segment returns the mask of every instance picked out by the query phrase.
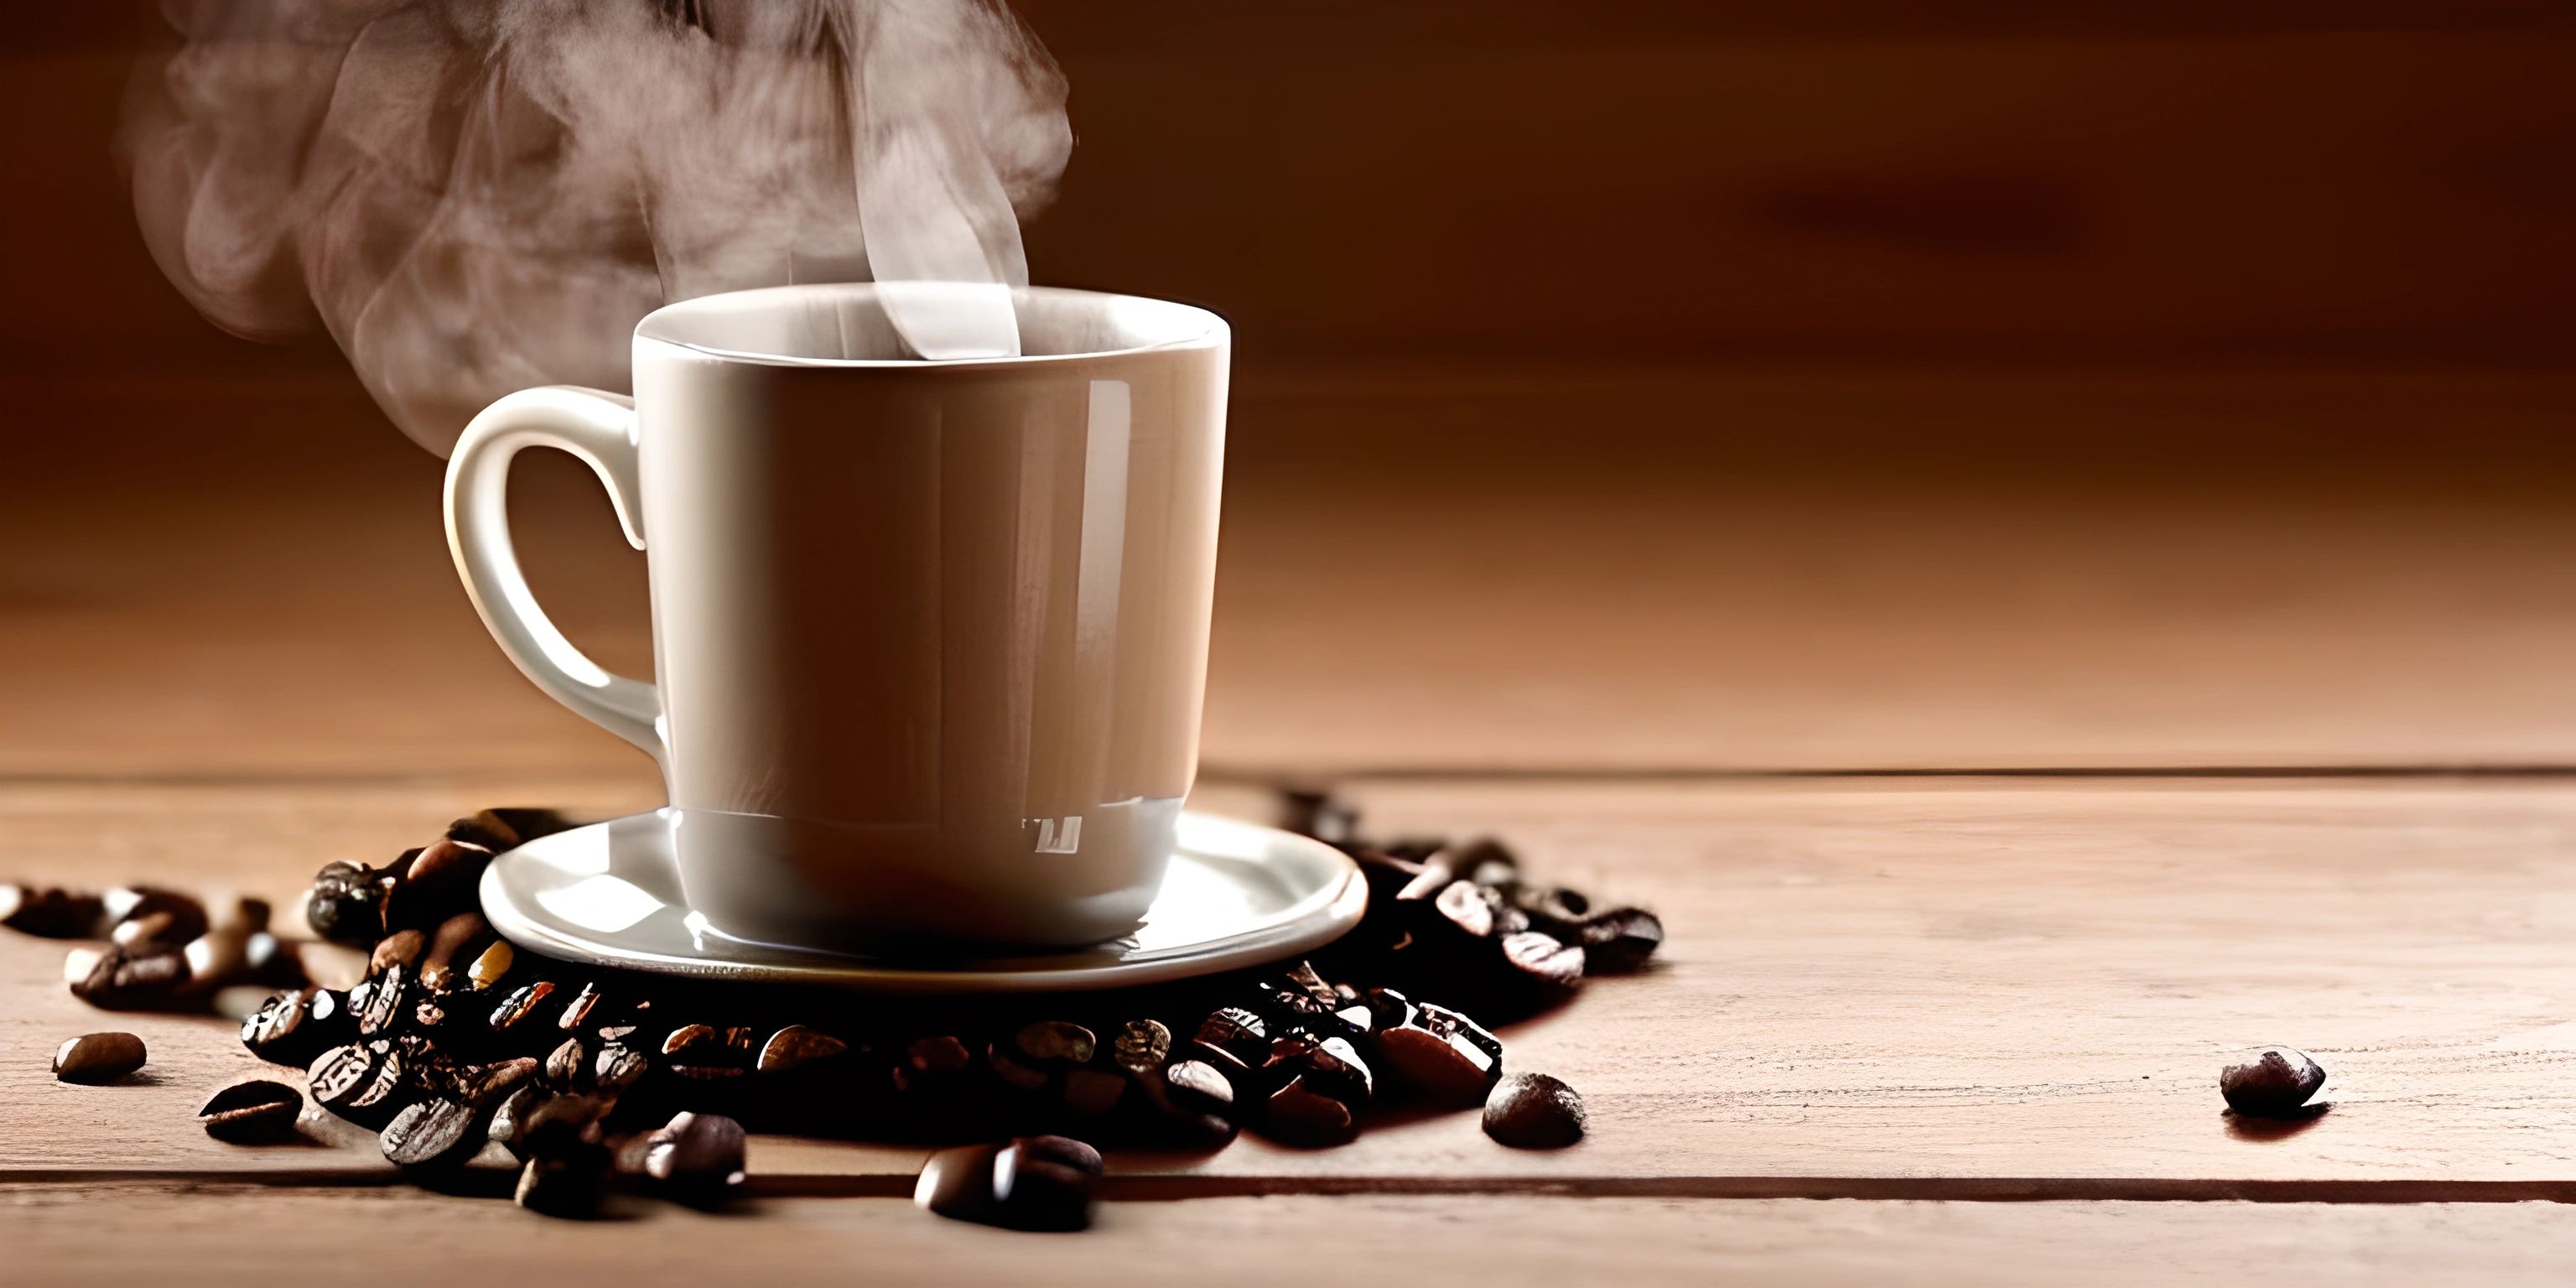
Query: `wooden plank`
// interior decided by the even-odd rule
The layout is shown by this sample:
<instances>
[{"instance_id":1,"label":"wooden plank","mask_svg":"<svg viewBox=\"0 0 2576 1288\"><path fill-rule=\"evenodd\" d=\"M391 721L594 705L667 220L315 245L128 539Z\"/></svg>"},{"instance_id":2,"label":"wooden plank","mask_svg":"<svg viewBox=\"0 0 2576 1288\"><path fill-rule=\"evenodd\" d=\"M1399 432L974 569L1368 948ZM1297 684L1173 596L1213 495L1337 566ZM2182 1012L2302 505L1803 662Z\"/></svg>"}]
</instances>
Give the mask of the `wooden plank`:
<instances>
[{"instance_id":1,"label":"wooden plank","mask_svg":"<svg viewBox=\"0 0 2576 1288\"><path fill-rule=\"evenodd\" d=\"M1122 1171L1196 1179L1198 1189L1470 1184L1588 1189L1644 1184L1675 1194L2368 1197L2576 1195L2576 902L2563 898L2576 857L2576 787L2559 784L1922 784L1749 783L1715 787L1371 786L1363 794L1385 827L1496 830L1526 849L1536 870L1604 897L1659 906L1674 934L1661 968L1640 978L1595 980L1575 1004L1506 1032L1511 1066L1562 1075L1588 1096L1595 1130L1581 1147L1550 1155L1501 1150L1464 1114L1377 1126L1348 1148L1300 1153L1249 1140L1205 1159L1123 1158ZM332 854L378 854L493 790L466 785L357 788L29 786L0 789L0 833L33 874L243 883L280 893ZM60 993L54 945L5 936L0 956L0 1169L23 1175L239 1171L288 1177L378 1166L367 1152L237 1150L204 1140L188 1116L195 1095L246 1063L218 1026L154 1025L160 1086L90 1089L52 1085L40 1061L55 1042L102 1019ZM2228 1052L2274 1040L2307 1047L2335 1073L2340 1107L2300 1131L2248 1134L2221 1117L2212 1078ZM916 1151L763 1138L754 1170L771 1178L902 1177L918 1163Z\"/></svg>"},{"instance_id":2,"label":"wooden plank","mask_svg":"<svg viewBox=\"0 0 2576 1288\"><path fill-rule=\"evenodd\" d=\"M2575 381L2494 374L1695 372L1658 368L1466 368L1249 371L1236 412L1204 745L1214 770L1254 776L1404 767L1454 770L2576 763L2576 510ZM384 429L354 390L287 385L38 391L31 418L133 430L33 441L0 493L0 774L581 774L649 784L649 763L533 691L491 645L455 584L437 517L438 465ZM515 490L537 592L574 638L618 670L650 670L643 571L581 467L537 452Z\"/></svg>"},{"instance_id":3,"label":"wooden plank","mask_svg":"<svg viewBox=\"0 0 2576 1288\"><path fill-rule=\"evenodd\" d=\"M2576 1238L2560 1210L2544 1205L1943 1204L1766 1201L1731 1203L1542 1197L1296 1197L1104 1204L1093 1231L1072 1239L1009 1233L938 1220L897 1199L764 1199L728 1215L643 1204L608 1222L544 1221L500 1202L396 1190L264 1190L221 1186L0 1186L0 1226L15 1282L176 1282L270 1286L287 1266L329 1266L391 1288L577 1275L578 1281L938 1284L1041 1282L1071 1288L1169 1284L1311 1285L1320 1279L1418 1283L1787 1282L1805 1285L2139 1285L2210 1281L2315 1282L2364 1288L2417 1284L2558 1285Z\"/></svg>"}]
</instances>

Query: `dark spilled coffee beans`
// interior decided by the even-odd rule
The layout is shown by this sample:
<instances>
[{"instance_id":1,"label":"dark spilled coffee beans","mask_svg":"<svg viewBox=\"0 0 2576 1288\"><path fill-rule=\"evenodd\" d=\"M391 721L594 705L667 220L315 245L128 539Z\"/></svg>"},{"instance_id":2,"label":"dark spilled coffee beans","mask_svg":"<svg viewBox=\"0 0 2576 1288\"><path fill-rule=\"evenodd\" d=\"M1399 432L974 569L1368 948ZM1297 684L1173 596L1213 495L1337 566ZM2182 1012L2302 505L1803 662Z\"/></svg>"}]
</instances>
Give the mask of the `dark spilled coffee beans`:
<instances>
[{"instance_id":1,"label":"dark spilled coffee beans","mask_svg":"<svg viewBox=\"0 0 2576 1288\"><path fill-rule=\"evenodd\" d=\"M2267 1047L2256 1052L2247 1060L2224 1067L2220 1076L2220 1091L2231 1110L2242 1115L2267 1118L2300 1118L2323 1112L2329 1106L2318 1098L2326 1080L2326 1072L2305 1053L2286 1047Z\"/></svg>"},{"instance_id":2,"label":"dark spilled coffee beans","mask_svg":"<svg viewBox=\"0 0 2576 1288\"><path fill-rule=\"evenodd\" d=\"M138 1036L124 1032L103 1032L84 1035L66 1041L57 1050L52 1061L52 1071L57 1080L68 1083L96 1085L112 1082L138 1071L146 1062L146 1046Z\"/></svg>"},{"instance_id":3,"label":"dark spilled coffee beans","mask_svg":"<svg viewBox=\"0 0 2576 1288\"><path fill-rule=\"evenodd\" d=\"M266 1143L291 1138L297 1133L295 1124L303 1106L303 1095L294 1088L281 1082L259 1079L234 1084L217 1091L200 1107L199 1117L207 1134L215 1139L238 1144Z\"/></svg>"},{"instance_id":4,"label":"dark spilled coffee beans","mask_svg":"<svg viewBox=\"0 0 2576 1288\"><path fill-rule=\"evenodd\" d=\"M728 1117L684 1111L645 1138L642 1163L643 1172L673 1195L702 1203L721 1199L739 1190L745 1180L746 1133L738 1122Z\"/></svg>"},{"instance_id":5,"label":"dark spilled coffee beans","mask_svg":"<svg viewBox=\"0 0 2576 1288\"><path fill-rule=\"evenodd\" d=\"M1489 1137L1505 1145L1523 1149L1555 1149L1572 1145L1583 1137L1588 1122L1584 1104L1574 1089L1554 1077L1542 1074L1519 1073L1500 1080L1488 1098L1483 1111L1482 1128Z\"/></svg>"},{"instance_id":6,"label":"dark spilled coffee beans","mask_svg":"<svg viewBox=\"0 0 2576 1288\"><path fill-rule=\"evenodd\" d=\"M99 931L105 915L102 901L97 895L60 888L9 884L0 886L0 926L22 933L44 938L73 939L94 937Z\"/></svg>"},{"instance_id":7,"label":"dark spilled coffee beans","mask_svg":"<svg viewBox=\"0 0 2576 1288\"><path fill-rule=\"evenodd\" d=\"M1085 1143L1061 1136L1021 1137L999 1145L968 1146L938 1152L927 1161L915 1188L915 1202L928 1210L950 1218L1029 1231L1076 1231L1090 1225L1094 1190L1103 1166L1098 1152Z\"/></svg>"},{"instance_id":8,"label":"dark spilled coffee beans","mask_svg":"<svg viewBox=\"0 0 2576 1288\"><path fill-rule=\"evenodd\" d=\"M412 1103L400 1110L382 1130L380 1142L385 1159L406 1169L440 1169L460 1166L471 1159L488 1139L488 1123L468 1102L442 1097L433 1097Z\"/></svg>"}]
</instances>

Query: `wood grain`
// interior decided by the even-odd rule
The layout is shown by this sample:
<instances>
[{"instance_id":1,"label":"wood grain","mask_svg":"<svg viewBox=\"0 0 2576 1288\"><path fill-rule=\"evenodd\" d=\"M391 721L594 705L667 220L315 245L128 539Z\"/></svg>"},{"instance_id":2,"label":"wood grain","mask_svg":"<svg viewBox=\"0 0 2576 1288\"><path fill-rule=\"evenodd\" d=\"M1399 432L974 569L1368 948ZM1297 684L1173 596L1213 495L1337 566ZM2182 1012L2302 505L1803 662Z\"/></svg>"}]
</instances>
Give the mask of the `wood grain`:
<instances>
[{"instance_id":1,"label":"wood grain","mask_svg":"<svg viewBox=\"0 0 2576 1288\"><path fill-rule=\"evenodd\" d=\"M1511 1065L1565 1076L1593 1106L1591 1139L1557 1155L1501 1150L1464 1114L1383 1125L1345 1149L1299 1153L1248 1140L1206 1159L1122 1158L1123 1172L1191 1179L1179 1192L1474 1185L1707 1195L2516 1197L2576 1195L2576 903L2559 895L2576 872L2576 788L2553 782L2475 785L2147 783L2120 784L1745 784L1717 787L1365 786L1364 797L1387 828L1499 831L1524 847L1538 871L1609 898L1657 905L1674 933L1661 968L1643 977L1595 981L1576 1004L1507 1032ZM385 852L491 790L464 785L360 788L25 786L0 790L0 827L35 875L225 880L283 892L324 857ZM325 1169L378 1170L367 1150L240 1151L205 1140L187 1115L206 1086L248 1064L218 1025L153 1024L157 1086L91 1089L50 1084L41 1057L64 1035L101 1025L52 980L60 947L12 936L0 940L0 1164L15 1176L234 1170L291 1179ZM2278 1040L2310 1049L2335 1074L2339 1108L2294 1133L2251 1133L2220 1117L2214 1071L2235 1049ZM752 1165L781 1185L910 1174L918 1151L762 1138Z\"/></svg>"},{"instance_id":2,"label":"wood grain","mask_svg":"<svg viewBox=\"0 0 2576 1288\"><path fill-rule=\"evenodd\" d=\"M1104 1204L1093 1231L1073 1239L995 1231L932 1218L900 1199L769 1199L720 1216L643 1204L605 1222L547 1222L494 1199L443 1197L402 1190L273 1190L214 1185L0 1185L0 1226L14 1282L173 1282L271 1286L283 1267L348 1267L387 1287L517 1282L538 1266L578 1282L710 1283L740 1279L750 1258L765 1283L1144 1285L1309 1285L1321 1279L1431 1284L1785 1282L1807 1285L2134 1285L2255 1281L2351 1285L2559 1285L2576 1236L2560 1209L2545 1205L1996 1204L1670 1201L1512 1197L1338 1199L1301 1197Z\"/></svg>"}]
</instances>

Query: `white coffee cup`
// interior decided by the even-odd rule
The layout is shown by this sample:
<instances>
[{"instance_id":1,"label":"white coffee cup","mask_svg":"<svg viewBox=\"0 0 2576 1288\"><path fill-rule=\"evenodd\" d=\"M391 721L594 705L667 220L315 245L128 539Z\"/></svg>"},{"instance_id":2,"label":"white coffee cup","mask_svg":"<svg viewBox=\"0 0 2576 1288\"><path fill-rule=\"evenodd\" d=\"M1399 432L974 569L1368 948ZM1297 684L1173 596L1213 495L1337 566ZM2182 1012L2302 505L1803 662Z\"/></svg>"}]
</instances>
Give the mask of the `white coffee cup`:
<instances>
[{"instance_id":1,"label":"white coffee cup","mask_svg":"<svg viewBox=\"0 0 2576 1288\"><path fill-rule=\"evenodd\" d=\"M634 398L568 386L526 390L496 401L463 432L447 470L448 539L471 599L505 652L544 692L655 756L666 778L681 882L692 909L721 933L770 943L879 952L968 943L1060 947L1130 931L1160 885L1196 763L1218 520L1230 332L1214 313L1150 299L1051 289L1012 291L1024 357L946 361L912 359L870 284L784 287L697 298L652 312L634 332ZM577 651L539 609L515 560L503 502L511 457L526 447L557 447L589 463L608 488L631 543L648 551L657 680L609 674Z\"/></svg>"}]
</instances>

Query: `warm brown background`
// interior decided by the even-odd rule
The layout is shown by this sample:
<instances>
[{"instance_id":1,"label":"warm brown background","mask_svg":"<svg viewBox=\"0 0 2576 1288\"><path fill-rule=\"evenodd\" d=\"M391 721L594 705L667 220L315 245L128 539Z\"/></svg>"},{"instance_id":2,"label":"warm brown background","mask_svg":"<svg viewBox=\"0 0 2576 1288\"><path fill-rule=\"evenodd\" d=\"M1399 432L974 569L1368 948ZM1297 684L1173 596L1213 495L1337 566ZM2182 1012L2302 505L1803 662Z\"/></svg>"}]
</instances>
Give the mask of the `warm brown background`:
<instances>
[{"instance_id":1,"label":"warm brown background","mask_svg":"<svg viewBox=\"0 0 2576 1288\"><path fill-rule=\"evenodd\" d=\"M1069 72L1079 143L1060 204L1029 230L1039 279L1210 302L1239 323L1240 373L1207 751L1216 771L2543 764L2576 759L2576 238L2576 30L2549 4L2137 5L1678 4L1045 2L1023 8ZM139 20L114 3L10 5L0 81L10 199L0 205L0 378L11 392L0 434L0 770L200 772L211 757L297 773L533 764L631 775L638 763L516 681L453 590L433 508L439 468L381 421L326 347L261 349L215 333L163 286L137 242L108 141ZM550 461L527 484L539 585L572 631L615 665L645 667L640 576L582 477Z\"/></svg>"}]
</instances>

